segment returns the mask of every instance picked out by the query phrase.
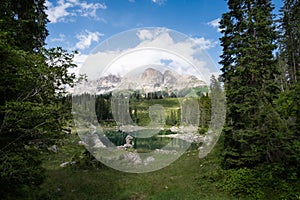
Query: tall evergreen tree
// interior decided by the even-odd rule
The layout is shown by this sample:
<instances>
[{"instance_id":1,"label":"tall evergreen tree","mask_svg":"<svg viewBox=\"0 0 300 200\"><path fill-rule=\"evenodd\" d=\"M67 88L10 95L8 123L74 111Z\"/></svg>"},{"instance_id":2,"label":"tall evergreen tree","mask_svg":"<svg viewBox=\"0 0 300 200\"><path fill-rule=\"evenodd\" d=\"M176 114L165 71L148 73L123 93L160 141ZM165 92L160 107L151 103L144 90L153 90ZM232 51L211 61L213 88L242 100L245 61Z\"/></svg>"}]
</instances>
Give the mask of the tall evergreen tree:
<instances>
[{"instance_id":1,"label":"tall evergreen tree","mask_svg":"<svg viewBox=\"0 0 300 200\"><path fill-rule=\"evenodd\" d=\"M281 29L282 35L281 35L279 56L281 59L278 65L283 69L286 85L286 90L280 95L280 99L277 101L278 105L278 109L283 118L285 119L289 129L287 132L288 133L284 139L284 144L283 144L285 156L284 163L285 163L284 167L289 171L284 174L293 174L293 176L299 178L300 174L300 111L300 37L300 0L285 0L284 5L281 10L282 14L281 23Z\"/></svg>"},{"instance_id":2,"label":"tall evergreen tree","mask_svg":"<svg viewBox=\"0 0 300 200\"><path fill-rule=\"evenodd\" d=\"M226 125L224 129L225 138L224 143L224 155L223 164L224 168L251 167L271 159L273 156L269 146L274 135L273 130L276 126L272 125L272 116L273 100L279 92L279 88L275 81L279 71L272 53L276 47L274 43L277 37L273 23L273 17L271 13L273 9L270 0L228 0L229 11L223 15L219 25L222 30L223 36L220 40L223 48L220 64L222 64L222 76L225 86L227 101ZM265 119L271 120L270 122Z\"/></svg>"},{"instance_id":3,"label":"tall evergreen tree","mask_svg":"<svg viewBox=\"0 0 300 200\"><path fill-rule=\"evenodd\" d=\"M73 62L74 54L70 54L61 48L57 48L46 50L42 47L45 43L45 39L47 35L46 24L47 20L45 12L44 0L27 0L22 1L12 0L3 0L0 5L0 69L0 142L0 199L34 199L34 191L41 184L44 177L40 153L47 146L53 144L53 140L60 138L62 135L62 127L65 126L70 116L70 104L66 104L66 85L73 86L75 79L75 74L68 74L68 68L76 66Z\"/></svg>"},{"instance_id":4,"label":"tall evergreen tree","mask_svg":"<svg viewBox=\"0 0 300 200\"><path fill-rule=\"evenodd\" d=\"M46 25L48 21L47 16L45 12L45 0L2 0L0 8L0 29L6 32L9 38L9 42L11 46L16 46L21 49L27 51L36 51L42 48L45 44L45 40L48 34L48 30L46 29Z\"/></svg>"},{"instance_id":5,"label":"tall evergreen tree","mask_svg":"<svg viewBox=\"0 0 300 200\"><path fill-rule=\"evenodd\" d=\"M282 37L281 44L281 53L283 57L285 62L286 68L287 81L291 84L293 84L300 81L299 79L300 75L300 0L285 0L284 5L281 11L283 15L281 22Z\"/></svg>"},{"instance_id":6,"label":"tall evergreen tree","mask_svg":"<svg viewBox=\"0 0 300 200\"><path fill-rule=\"evenodd\" d=\"M296 130L299 130L300 126L300 102L299 98L300 92L300 79L299 81L300 75L300 0L285 0L284 5L281 11L283 16L281 19L281 29L283 33L282 35L280 44L281 48L280 47L281 58L283 58L283 62L281 62L282 68L286 68L286 80L289 84L289 89L292 91L287 93L286 95L293 99L293 103L290 108L290 110L294 110L298 111L295 114L291 113L290 114L296 117Z\"/></svg>"}]
</instances>

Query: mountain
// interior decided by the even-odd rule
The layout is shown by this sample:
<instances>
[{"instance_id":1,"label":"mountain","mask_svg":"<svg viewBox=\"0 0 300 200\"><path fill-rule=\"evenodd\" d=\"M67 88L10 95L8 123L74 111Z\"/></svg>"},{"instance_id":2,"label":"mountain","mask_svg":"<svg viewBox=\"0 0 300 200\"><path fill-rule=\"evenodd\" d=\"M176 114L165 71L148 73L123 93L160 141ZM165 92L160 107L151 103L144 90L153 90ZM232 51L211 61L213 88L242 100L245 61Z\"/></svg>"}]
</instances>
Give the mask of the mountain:
<instances>
[{"instance_id":1,"label":"mountain","mask_svg":"<svg viewBox=\"0 0 300 200\"><path fill-rule=\"evenodd\" d=\"M121 82L121 77L113 75L110 74L110 75L103 77L102 77L98 80L97 81L97 89L98 93L100 91L112 91L115 87L116 89L117 85Z\"/></svg>"},{"instance_id":2,"label":"mountain","mask_svg":"<svg viewBox=\"0 0 300 200\"><path fill-rule=\"evenodd\" d=\"M164 73L164 84L168 85L173 84L177 82L177 79L181 78L180 77L177 73L169 70L166 70Z\"/></svg>"},{"instance_id":3,"label":"mountain","mask_svg":"<svg viewBox=\"0 0 300 200\"><path fill-rule=\"evenodd\" d=\"M150 84L162 84L164 80L164 75L159 71L152 68L148 68L140 75L139 79L141 83L142 82Z\"/></svg>"},{"instance_id":4,"label":"mountain","mask_svg":"<svg viewBox=\"0 0 300 200\"><path fill-rule=\"evenodd\" d=\"M180 91L185 89L199 87L204 87L208 85L204 81L200 80L195 76L191 75L180 75L174 71L170 70L165 70L162 74L162 72L153 68L148 68L140 73L136 74L130 74L123 77L118 76L111 74L107 76L101 77L96 80L86 82L78 86L73 90L69 92L74 93L72 94L91 93L102 94L114 91L115 90L122 90L126 89L135 90L140 90L145 93L159 91L165 91L169 92Z\"/></svg>"}]
</instances>

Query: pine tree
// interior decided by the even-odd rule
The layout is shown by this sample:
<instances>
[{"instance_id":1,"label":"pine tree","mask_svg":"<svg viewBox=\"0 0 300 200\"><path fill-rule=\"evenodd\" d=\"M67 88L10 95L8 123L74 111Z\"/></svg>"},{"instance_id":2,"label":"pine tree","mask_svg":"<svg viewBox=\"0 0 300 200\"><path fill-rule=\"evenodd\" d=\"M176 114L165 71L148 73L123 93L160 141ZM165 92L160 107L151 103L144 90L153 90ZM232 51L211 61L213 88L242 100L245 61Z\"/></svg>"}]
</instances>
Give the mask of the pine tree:
<instances>
[{"instance_id":1,"label":"pine tree","mask_svg":"<svg viewBox=\"0 0 300 200\"><path fill-rule=\"evenodd\" d=\"M224 152L223 167L227 168L246 167L252 167L273 157L269 151L268 144L272 136L271 124L265 123L264 119L269 118L273 105L273 99L277 96L279 89L275 78L279 75L278 67L272 54L276 46L274 43L277 37L273 23L273 17L271 13L273 9L271 1L253 0L228 0L229 12L223 14L220 24L222 30L223 36L220 40L223 48L220 64L222 64L222 78L224 82L226 93L227 107L224 145Z\"/></svg>"}]
</instances>

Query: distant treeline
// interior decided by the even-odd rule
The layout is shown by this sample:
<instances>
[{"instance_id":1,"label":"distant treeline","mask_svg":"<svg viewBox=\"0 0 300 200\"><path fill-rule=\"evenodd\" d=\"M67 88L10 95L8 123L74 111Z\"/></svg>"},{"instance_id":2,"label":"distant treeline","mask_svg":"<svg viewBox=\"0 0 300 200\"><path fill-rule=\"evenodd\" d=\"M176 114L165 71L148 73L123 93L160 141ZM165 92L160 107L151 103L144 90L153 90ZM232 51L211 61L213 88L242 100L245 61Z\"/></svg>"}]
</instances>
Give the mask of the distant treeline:
<instances>
[{"instance_id":1,"label":"distant treeline","mask_svg":"<svg viewBox=\"0 0 300 200\"><path fill-rule=\"evenodd\" d=\"M211 115L211 100L207 92L200 92L199 90L190 97L179 97L174 93L159 92L141 93L135 91L128 95L121 93L117 95L110 93L93 96L90 94L86 93L79 95L73 96L73 102L77 102L85 111L88 110L92 111L93 103L94 105L98 123L105 124L109 123L112 124L116 121L122 124L130 124L134 123L138 125L143 125L150 120L149 117L149 107L152 105L161 105L166 107L166 116L156 117L157 122L172 126L184 124L192 124L203 128L207 128L209 124ZM90 101L93 97L95 101Z\"/></svg>"}]
</instances>

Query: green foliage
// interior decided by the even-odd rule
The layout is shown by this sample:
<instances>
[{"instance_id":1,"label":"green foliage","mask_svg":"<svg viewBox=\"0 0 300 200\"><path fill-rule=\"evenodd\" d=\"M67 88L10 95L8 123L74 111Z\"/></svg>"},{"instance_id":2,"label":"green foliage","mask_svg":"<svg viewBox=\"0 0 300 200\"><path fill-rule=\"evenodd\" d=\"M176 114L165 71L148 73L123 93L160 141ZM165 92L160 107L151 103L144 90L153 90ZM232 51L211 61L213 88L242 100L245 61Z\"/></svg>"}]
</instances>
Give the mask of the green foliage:
<instances>
[{"instance_id":1,"label":"green foliage","mask_svg":"<svg viewBox=\"0 0 300 200\"><path fill-rule=\"evenodd\" d=\"M284 61L280 63L283 72L285 76L284 82L287 82L289 87L298 82L300 74L299 66L300 60L300 48L299 50L300 42L300 4L300 0L285 0L284 5L281 10L282 16L280 20L281 24L281 30L280 53L280 57Z\"/></svg>"},{"instance_id":2,"label":"green foliage","mask_svg":"<svg viewBox=\"0 0 300 200\"><path fill-rule=\"evenodd\" d=\"M166 129L159 131L159 133L157 134L162 135L174 134L170 129Z\"/></svg>"},{"instance_id":3,"label":"green foliage","mask_svg":"<svg viewBox=\"0 0 300 200\"><path fill-rule=\"evenodd\" d=\"M180 123L180 114L178 113L179 111L179 109L176 110L172 109L171 111L170 109L170 113L171 114L167 115L165 122L166 125L172 126L179 125Z\"/></svg>"},{"instance_id":4,"label":"green foliage","mask_svg":"<svg viewBox=\"0 0 300 200\"><path fill-rule=\"evenodd\" d=\"M285 200L288 199L295 200L299 199L300 190L299 186L300 182L296 180L297 178L291 174L289 176L289 169L286 169L283 162L281 165L277 163L276 165L265 165L259 166L256 170L259 175L260 175L259 180L262 184L266 198L271 192L277 199Z\"/></svg>"},{"instance_id":5,"label":"green foliage","mask_svg":"<svg viewBox=\"0 0 300 200\"><path fill-rule=\"evenodd\" d=\"M45 12L45 0L21 0L23 1L15 0L2 0L0 7L0 31L3 31L7 33L8 41L10 45L26 51L37 51L41 49L45 44L45 40L48 34L48 30L46 29L46 25L48 22L47 16Z\"/></svg>"},{"instance_id":6,"label":"green foliage","mask_svg":"<svg viewBox=\"0 0 300 200\"><path fill-rule=\"evenodd\" d=\"M1 190L0 197L2 199L19 199L30 198L33 192L37 192L38 187L43 181L45 177L44 170L41 166L41 160L39 156L39 152L35 149L29 147L21 148L13 144L13 149L8 150L10 151L5 151L5 154L1 153L0 162L0 186Z\"/></svg>"},{"instance_id":7,"label":"green foliage","mask_svg":"<svg viewBox=\"0 0 300 200\"><path fill-rule=\"evenodd\" d=\"M207 95L203 95L198 99L199 111L199 125L200 129L204 129L208 128L211 120L211 106L212 106L211 102L211 98Z\"/></svg>"},{"instance_id":8,"label":"green foliage","mask_svg":"<svg viewBox=\"0 0 300 200\"><path fill-rule=\"evenodd\" d=\"M276 102L278 111L286 122L288 130L286 135L283 139L283 146L285 157L284 162L284 166L287 176L284 180L290 180L290 177L294 177L294 179L299 179L300 175L299 165L300 161L300 139L299 135L300 125L300 86L299 82L300 70L300 52L299 48L300 42L300 0L285 0L281 11L282 15L280 20L281 24L281 35L279 56L280 60L279 64L285 77L282 82L284 87L279 99Z\"/></svg>"},{"instance_id":9,"label":"green foliage","mask_svg":"<svg viewBox=\"0 0 300 200\"><path fill-rule=\"evenodd\" d=\"M207 133L208 129L207 127L199 127L198 130L199 135L200 134L204 134Z\"/></svg>"},{"instance_id":10,"label":"green foliage","mask_svg":"<svg viewBox=\"0 0 300 200\"><path fill-rule=\"evenodd\" d=\"M223 36L220 40L223 48L223 54L221 55L222 73L222 78L224 82L226 93L227 108L226 117L226 129L224 129L225 138L224 147L224 159L223 164L225 168L246 167L252 167L262 162L266 162L269 146L273 128L281 126L268 110L260 108L268 107L268 109L274 110L274 106L273 102L279 93L279 88L276 81L276 77L279 73L278 67L272 53L276 46L274 42L277 37L274 24L271 13L273 8L270 1L234 1L228 0L229 11L224 14L220 22ZM260 117L264 116L270 120L267 125Z\"/></svg>"},{"instance_id":11,"label":"green foliage","mask_svg":"<svg viewBox=\"0 0 300 200\"><path fill-rule=\"evenodd\" d=\"M299 199L299 180L299 159L300 155L299 128L300 117L299 106L300 89L298 81L299 71L299 25L299 0L286 0L282 10L281 28L282 32L281 38L277 43L280 47L280 51L277 55L278 64L272 54L276 46L275 41L277 37L271 12L272 10L271 1L232 1L228 0L229 11L223 15L221 22L222 34L221 43L223 47L222 62L222 76L226 90L227 102L227 112L226 125L223 131L225 137L222 164L225 176L221 188L237 197L244 196L249 196L255 199L272 199L271 195L277 199Z\"/></svg>"},{"instance_id":12,"label":"green foliage","mask_svg":"<svg viewBox=\"0 0 300 200\"><path fill-rule=\"evenodd\" d=\"M250 197L254 199L263 199L265 198L262 186L262 183L259 177L259 175L257 171L251 169L245 168L241 168L237 169L224 170L224 175L225 177L223 181L225 181L221 184L221 188L225 191L237 197L249 196Z\"/></svg>"},{"instance_id":13,"label":"green foliage","mask_svg":"<svg viewBox=\"0 0 300 200\"><path fill-rule=\"evenodd\" d=\"M299 86L297 85L292 87L281 94L279 99L276 102L278 111L282 117L285 123L286 129L284 132L286 134L280 136L281 142L279 149L280 149L283 156L281 159L281 163L283 168L282 173L284 175L284 179L289 179L290 175L294 173L295 179L299 178L300 173L299 169L300 165L300 155L299 125L298 121L299 116L297 112L299 107L298 102L299 104L299 99L297 93Z\"/></svg>"},{"instance_id":14,"label":"green foliage","mask_svg":"<svg viewBox=\"0 0 300 200\"><path fill-rule=\"evenodd\" d=\"M211 98L207 95L202 94L204 88L198 88L197 91L194 87L195 92L191 93L196 97L187 97L183 98L181 97L175 98L163 96L162 92L148 93L146 99L140 98L140 93L137 91L132 91L129 100L124 98L120 94L120 97L115 96L113 97L111 93L107 94L102 94L95 97L95 109L98 121L103 125L113 125L115 120L116 120L124 124L132 122L127 118L121 116L127 116L125 112L129 112L131 118L133 123L144 126L150 123L149 108L150 107L156 104L163 106L166 112L165 118L163 122L163 117L156 117L159 123L165 123L168 126L177 126L181 124L191 124L199 125L205 129L209 126L211 115ZM79 102L84 109L89 108L91 112L93 108L89 100L91 97L87 94L73 96L73 102ZM80 110L75 112L82 114ZM197 97L196 92L201 95ZM193 109L198 107L200 110Z\"/></svg>"},{"instance_id":15,"label":"green foliage","mask_svg":"<svg viewBox=\"0 0 300 200\"><path fill-rule=\"evenodd\" d=\"M7 16L1 15L0 22L0 50L1 54L0 97L0 155L1 159L0 166L0 182L5 184L1 189L2 198L19 198L26 197L31 194L34 189L38 187L45 175L41 166L41 161L40 154L46 146L51 144L62 136L62 127L66 125L71 116L70 109L70 105L66 96L65 86L71 87L75 84L76 80L75 74L68 74L68 68L76 66L73 62L74 54L66 51L61 48L55 48L47 50L41 47L44 43L43 36L33 41L29 38L33 36L26 33L31 29L22 32L22 36L18 35L13 41L11 36L14 23L21 23L19 32L26 27L21 16L26 13L29 16L35 15L43 20L43 16L39 16L39 11L34 9L31 3L38 4L44 1L24 1L20 2L14 1L10 2L6 1L0 5L1 9L11 3L18 6L24 3L25 8L19 8L18 12L9 10L6 13L14 12L17 18L14 22L7 20L5 27L3 24ZM42 25L40 27L40 34L47 34ZM36 31L33 26L31 31Z\"/></svg>"}]
</instances>

